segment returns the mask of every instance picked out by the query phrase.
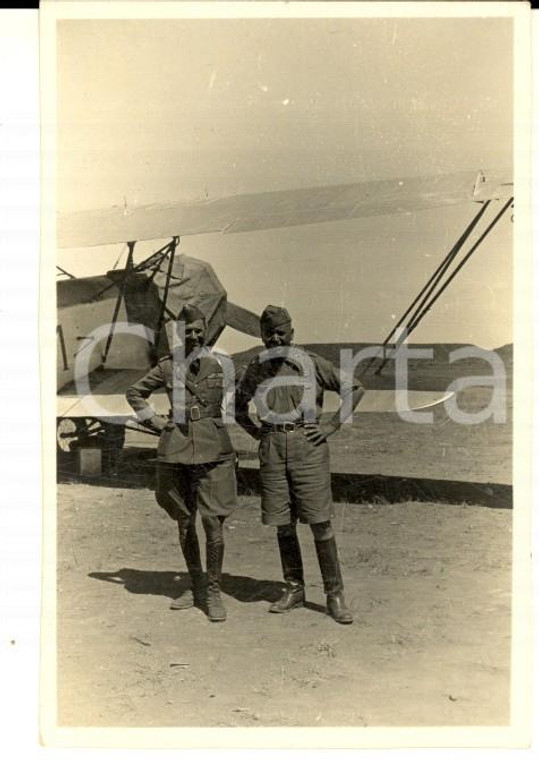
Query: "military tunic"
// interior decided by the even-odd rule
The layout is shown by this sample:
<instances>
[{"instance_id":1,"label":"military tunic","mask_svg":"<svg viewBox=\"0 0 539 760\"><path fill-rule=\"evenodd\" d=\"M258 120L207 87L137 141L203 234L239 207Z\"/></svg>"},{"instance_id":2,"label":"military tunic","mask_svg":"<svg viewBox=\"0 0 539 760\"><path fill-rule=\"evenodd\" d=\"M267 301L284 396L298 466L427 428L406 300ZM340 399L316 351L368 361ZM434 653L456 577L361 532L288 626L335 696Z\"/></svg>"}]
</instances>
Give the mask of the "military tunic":
<instances>
[{"instance_id":1,"label":"military tunic","mask_svg":"<svg viewBox=\"0 0 539 760\"><path fill-rule=\"evenodd\" d=\"M206 514L227 515L236 507L235 453L223 415L225 390L223 370L217 359L210 355L203 355L187 368L177 366L170 355L165 357L142 378L129 388L125 396L135 412L148 414L153 411L147 400L153 392L165 387L171 407L168 419L161 433L157 451L158 464L156 498L158 503L174 518L178 509L187 514L198 508L203 518Z\"/></svg>"},{"instance_id":2,"label":"military tunic","mask_svg":"<svg viewBox=\"0 0 539 760\"><path fill-rule=\"evenodd\" d=\"M241 415L247 411L249 401L254 398L258 389L275 378L279 378L279 385L268 390L265 403L270 411L295 417L296 421L283 425L268 423L261 417L259 454L262 489L262 522L268 525L284 525L297 521L310 524L324 522L333 517L333 504L331 491L329 446L327 441L316 445L305 436L305 425L311 422L318 422L322 411L324 391L342 392L339 370L330 362L311 351L292 346L286 358L263 361L257 355L247 367L236 394L236 412ZM305 409L300 408L305 389L312 392L315 401L311 419L305 419ZM302 385L280 384L285 377L302 378ZM361 389L361 383L355 378L348 384L351 390ZM302 356L310 359L310 372L306 373Z\"/></svg>"}]
</instances>

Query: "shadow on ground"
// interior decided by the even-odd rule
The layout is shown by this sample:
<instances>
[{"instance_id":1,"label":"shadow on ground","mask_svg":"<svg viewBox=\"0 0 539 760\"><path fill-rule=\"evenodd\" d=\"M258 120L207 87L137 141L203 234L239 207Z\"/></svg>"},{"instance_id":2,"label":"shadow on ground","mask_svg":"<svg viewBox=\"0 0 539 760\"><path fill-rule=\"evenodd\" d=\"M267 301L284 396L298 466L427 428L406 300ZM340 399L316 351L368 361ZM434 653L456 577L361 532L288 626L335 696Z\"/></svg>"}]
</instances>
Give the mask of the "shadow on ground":
<instances>
[{"instance_id":1,"label":"shadow on ground","mask_svg":"<svg viewBox=\"0 0 539 760\"><path fill-rule=\"evenodd\" d=\"M470 504L493 508L512 509L512 486L505 484L462 481L455 480L392 476L380 474L332 473L332 488L334 501L350 503L397 503L405 501L432 502L442 502L450 504ZM74 482L113 488L155 488L156 452L152 449L131 448L126 447L123 451L114 473L88 476L78 475L75 466L64 462L58 470L58 483ZM238 492L244 495L260 495L259 471L250 458L243 458L240 454L238 472Z\"/></svg>"},{"instance_id":2,"label":"shadow on ground","mask_svg":"<svg viewBox=\"0 0 539 760\"><path fill-rule=\"evenodd\" d=\"M113 572L90 572L89 577L94 579L121 585L130 593L136 594L165 596L175 600L188 586L188 575L169 571L140 570L129 568L122 568ZM227 573L223 573L221 590L227 595L242 603L250 603L263 601L272 603L279 599L283 591L283 583L269 580L260 580L247 576L232 575ZM326 610L323 606L315 603L306 602L305 607L325 614Z\"/></svg>"}]
</instances>

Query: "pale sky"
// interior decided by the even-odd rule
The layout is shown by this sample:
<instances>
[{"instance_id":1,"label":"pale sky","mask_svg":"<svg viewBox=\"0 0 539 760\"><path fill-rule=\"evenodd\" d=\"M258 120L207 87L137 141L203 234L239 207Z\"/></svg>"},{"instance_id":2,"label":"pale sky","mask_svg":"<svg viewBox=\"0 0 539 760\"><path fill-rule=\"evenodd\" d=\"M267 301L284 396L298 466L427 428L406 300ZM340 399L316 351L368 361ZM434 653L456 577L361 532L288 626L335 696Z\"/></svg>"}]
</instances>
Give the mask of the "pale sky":
<instances>
[{"instance_id":1,"label":"pale sky","mask_svg":"<svg viewBox=\"0 0 539 760\"><path fill-rule=\"evenodd\" d=\"M59 210L64 211L137 203L215 198L235 194L478 169L512 168L512 23L510 19L455 19L305 19L61 21L58 28L58 134ZM269 302L286 305L294 317L297 341L381 341L476 212L475 203L447 209L422 211L409 217L384 216L233 235L203 235L182 238L181 251L212 263L231 300L258 312ZM511 341L512 225L507 217L476 253L413 337L420 342L470 342L491 348ZM111 267L121 247L60 252L59 263L78 276L100 273ZM221 343L229 351L240 349L252 342L227 329Z\"/></svg>"}]
</instances>

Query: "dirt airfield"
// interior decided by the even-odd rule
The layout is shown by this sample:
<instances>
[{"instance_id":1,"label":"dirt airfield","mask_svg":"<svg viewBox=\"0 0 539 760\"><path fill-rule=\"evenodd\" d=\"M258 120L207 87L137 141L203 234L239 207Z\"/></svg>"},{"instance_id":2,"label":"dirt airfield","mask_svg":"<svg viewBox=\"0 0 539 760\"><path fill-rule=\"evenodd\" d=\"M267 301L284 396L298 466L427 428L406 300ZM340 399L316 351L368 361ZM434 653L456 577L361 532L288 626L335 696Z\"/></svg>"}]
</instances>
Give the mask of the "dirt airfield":
<instances>
[{"instance_id":1,"label":"dirt airfield","mask_svg":"<svg viewBox=\"0 0 539 760\"><path fill-rule=\"evenodd\" d=\"M407 475L463 483L472 499L432 499L428 490L403 497L398 484L392 498L341 488L334 519L348 601L356 618L353 626L340 626L325 614L325 599L310 529L299 526L306 571L308 605L285 615L272 615L266 610L283 588L274 529L261 526L259 493L244 488L238 509L225 523L224 597L229 620L218 624L209 622L203 610L171 611L169 605L186 583L175 523L156 505L152 488L155 452L146 436L129 433L116 478L85 479L61 472L57 495L57 649L58 725L71 727L458 726L504 726L510 722L512 516L511 497L499 500L500 487L511 494L511 414L504 424L457 425L437 406L433 425L411 425L390 414L364 414L331 439L332 470L337 478L386 477ZM233 430L233 439L251 486L257 480L255 446L242 431ZM470 389L460 401L473 412L488 403L489 390Z\"/></svg>"},{"instance_id":2,"label":"dirt airfield","mask_svg":"<svg viewBox=\"0 0 539 760\"><path fill-rule=\"evenodd\" d=\"M308 605L285 615L268 615L267 608L283 589L274 531L260 525L258 495L241 496L239 508L226 523L224 594L229 616L226 623L210 623L203 610L171 611L168 606L186 582L174 523L156 506L151 489L68 483L58 485L58 682L58 725L107 727L258 726L491 726L509 723L511 592L511 510L428 502L337 504L335 522L348 600L356 618L353 626L340 626L325 614L323 590L309 528L300 527L306 570Z\"/></svg>"}]
</instances>

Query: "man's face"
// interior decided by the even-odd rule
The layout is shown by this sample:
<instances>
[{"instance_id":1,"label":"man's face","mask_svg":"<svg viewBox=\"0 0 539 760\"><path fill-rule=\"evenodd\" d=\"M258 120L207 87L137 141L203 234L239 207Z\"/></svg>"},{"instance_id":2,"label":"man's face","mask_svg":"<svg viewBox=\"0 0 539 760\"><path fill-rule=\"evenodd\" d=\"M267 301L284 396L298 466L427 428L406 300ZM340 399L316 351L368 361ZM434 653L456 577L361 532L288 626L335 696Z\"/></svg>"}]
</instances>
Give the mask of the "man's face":
<instances>
[{"instance_id":1,"label":"man's face","mask_svg":"<svg viewBox=\"0 0 539 760\"><path fill-rule=\"evenodd\" d=\"M263 343L267 349L290 345L293 339L294 331L290 322L275 327L268 324L263 325L261 330Z\"/></svg>"},{"instance_id":2,"label":"man's face","mask_svg":"<svg viewBox=\"0 0 539 760\"><path fill-rule=\"evenodd\" d=\"M203 320L194 320L196 321L185 323L185 346L186 354L188 354L204 345L204 341L206 329Z\"/></svg>"}]
</instances>

